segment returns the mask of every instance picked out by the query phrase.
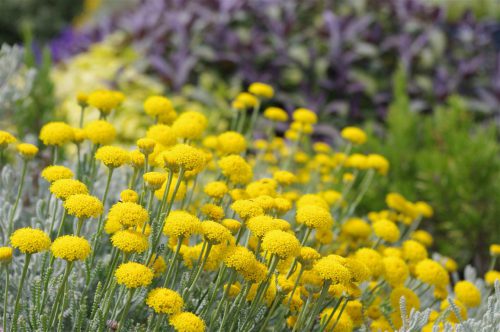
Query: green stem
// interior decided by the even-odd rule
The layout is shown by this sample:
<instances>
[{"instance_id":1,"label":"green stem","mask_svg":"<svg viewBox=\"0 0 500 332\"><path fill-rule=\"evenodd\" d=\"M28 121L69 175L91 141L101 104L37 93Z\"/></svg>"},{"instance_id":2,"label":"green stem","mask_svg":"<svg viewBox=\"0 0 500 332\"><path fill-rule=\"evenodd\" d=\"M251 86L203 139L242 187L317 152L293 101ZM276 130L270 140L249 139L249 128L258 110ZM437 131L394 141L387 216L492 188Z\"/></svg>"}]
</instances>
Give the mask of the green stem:
<instances>
[{"instance_id":1,"label":"green stem","mask_svg":"<svg viewBox=\"0 0 500 332\"><path fill-rule=\"evenodd\" d=\"M14 217L18 207L24 185L25 177L26 177L28 161L27 160L23 160L23 164L21 176L20 181L18 188L16 199L14 204L10 211L8 226L7 238L9 238L13 230L13 223Z\"/></svg>"},{"instance_id":2,"label":"green stem","mask_svg":"<svg viewBox=\"0 0 500 332\"><path fill-rule=\"evenodd\" d=\"M59 310L59 303L62 298L63 298L64 292L68 278L72 268L72 262L67 262L66 268L65 271L62 282L58 290L55 301L52 308L49 320L49 327L51 328L55 322L56 317Z\"/></svg>"},{"instance_id":3,"label":"green stem","mask_svg":"<svg viewBox=\"0 0 500 332\"><path fill-rule=\"evenodd\" d=\"M200 276L207 261L211 250L212 244L210 243L209 242L205 251L205 254L199 266L195 276L185 296L187 298L194 288L196 283Z\"/></svg>"},{"instance_id":4,"label":"green stem","mask_svg":"<svg viewBox=\"0 0 500 332\"><path fill-rule=\"evenodd\" d=\"M252 113L246 137L248 141L249 140L252 138L253 131L259 114L260 102L257 102L254 107Z\"/></svg>"},{"instance_id":5,"label":"green stem","mask_svg":"<svg viewBox=\"0 0 500 332\"><path fill-rule=\"evenodd\" d=\"M6 275L5 286L4 295L4 299L3 318L3 331L7 331L7 311L8 297L9 291L8 293L9 285L9 269L7 264L5 264L5 268L4 268Z\"/></svg>"},{"instance_id":6,"label":"green stem","mask_svg":"<svg viewBox=\"0 0 500 332\"><path fill-rule=\"evenodd\" d=\"M60 224L58 228L58 232L57 233L56 238L60 236L62 232L63 226L64 228L64 224L67 214L66 209L64 209L63 214L61 218Z\"/></svg>"},{"instance_id":7,"label":"green stem","mask_svg":"<svg viewBox=\"0 0 500 332\"><path fill-rule=\"evenodd\" d=\"M51 222L49 230L49 236L52 237L52 234L55 222L57 212L59 201L57 200L55 200L54 205L53 213Z\"/></svg>"},{"instance_id":8,"label":"green stem","mask_svg":"<svg viewBox=\"0 0 500 332\"><path fill-rule=\"evenodd\" d=\"M14 308L14 313L12 321L12 326L14 331L18 330L17 329L17 319L19 312L19 302L21 297L22 291L28 268L31 258L31 254L26 254L26 256L22 273L21 278L19 282Z\"/></svg>"},{"instance_id":9,"label":"green stem","mask_svg":"<svg viewBox=\"0 0 500 332\"><path fill-rule=\"evenodd\" d=\"M130 308L132 298L134 294L135 290L136 289L130 289L129 292L126 302L125 307L122 313L120 320L118 324L118 327L116 331L119 332L123 326L124 321L125 323L125 318L127 315Z\"/></svg>"},{"instance_id":10,"label":"green stem","mask_svg":"<svg viewBox=\"0 0 500 332\"><path fill-rule=\"evenodd\" d=\"M167 272L163 286L166 287L168 284L172 270L174 270L174 265L176 265L176 262L178 254L179 254L183 239L182 237L179 237L175 252L171 262L170 267Z\"/></svg>"}]
</instances>

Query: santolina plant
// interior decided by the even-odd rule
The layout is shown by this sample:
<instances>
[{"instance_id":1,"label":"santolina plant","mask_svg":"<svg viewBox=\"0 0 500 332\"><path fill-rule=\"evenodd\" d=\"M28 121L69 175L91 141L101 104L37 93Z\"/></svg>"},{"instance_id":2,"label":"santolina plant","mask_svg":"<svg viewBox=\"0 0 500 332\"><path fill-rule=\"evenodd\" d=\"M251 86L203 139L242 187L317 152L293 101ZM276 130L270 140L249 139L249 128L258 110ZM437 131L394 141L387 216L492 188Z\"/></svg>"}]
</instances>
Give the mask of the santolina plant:
<instances>
[{"instance_id":1,"label":"santolina plant","mask_svg":"<svg viewBox=\"0 0 500 332\"><path fill-rule=\"evenodd\" d=\"M118 91L101 90L77 95L81 110L79 127L74 128L63 122L45 123L38 137L47 148L40 152L34 144L16 142L14 135L0 130L0 150L2 154L1 203L2 248L0 246L2 331L266 331L270 330L309 331L455 331L495 330L499 323L500 273L495 270L495 260L500 254L499 245L491 245L491 269L482 280L468 266L463 281L459 277L454 259L430 252L433 236L417 227L434 213L426 202L410 202L398 193L383 193L387 207L362 217L355 210L374 181L390 172L385 157L365 150L366 134L360 128L348 127L341 129L342 141L333 146L309 139L318 120L314 111L298 107L291 115L276 106L263 109L262 104L271 105L275 90L267 84L253 83L232 102L233 121L225 132L206 133L208 122L204 114L188 110L178 114L167 97L151 96L144 103L144 112L151 117L151 125L134 147L113 145L118 131L113 125L113 118L126 96ZM264 117L266 137L256 139L253 134L259 116ZM284 137L276 137L275 127L289 123ZM88 113L99 114L99 120L85 121Z\"/></svg>"}]
</instances>

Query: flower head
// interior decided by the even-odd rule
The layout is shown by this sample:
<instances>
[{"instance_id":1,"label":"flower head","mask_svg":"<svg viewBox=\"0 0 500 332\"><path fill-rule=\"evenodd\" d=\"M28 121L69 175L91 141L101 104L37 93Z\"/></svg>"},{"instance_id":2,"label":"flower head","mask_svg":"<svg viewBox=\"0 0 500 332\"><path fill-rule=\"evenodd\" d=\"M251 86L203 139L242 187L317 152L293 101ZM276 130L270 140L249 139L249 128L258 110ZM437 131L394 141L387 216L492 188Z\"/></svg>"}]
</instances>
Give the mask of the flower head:
<instances>
[{"instance_id":1,"label":"flower head","mask_svg":"<svg viewBox=\"0 0 500 332\"><path fill-rule=\"evenodd\" d=\"M392 243L398 241L400 236L400 232L399 229L394 222L386 219L379 219L373 223L372 227L376 236L384 240L384 241Z\"/></svg>"},{"instance_id":2,"label":"flower head","mask_svg":"<svg viewBox=\"0 0 500 332\"><path fill-rule=\"evenodd\" d=\"M53 194L58 198L62 200L66 200L68 198L73 195L80 194L88 194L88 190L85 184L77 180L71 179L63 179L54 181L51 185L50 188L51 193Z\"/></svg>"},{"instance_id":3,"label":"flower head","mask_svg":"<svg viewBox=\"0 0 500 332\"><path fill-rule=\"evenodd\" d=\"M45 168L43 170L41 174L41 177L51 183L57 180L64 179L68 179L73 177L74 173L68 168L64 166L57 165L53 165Z\"/></svg>"},{"instance_id":4,"label":"flower head","mask_svg":"<svg viewBox=\"0 0 500 332\"><path fill-rule=\"evenodd\" d=\"M51 250L54 257L62 259L71 262L78 260L84 261L90 253L91 249L89 242L85 238L71 235L66 235L55 239L51 246Z\"/></svg>"},{"instance_id":5,"label":"flower head","mask_svg":"<svg viewBox=\"0 0 500 332\"><path fill-rule=\"evenodd\" d=\"M6 148L8 144L16 142L16 138L11 134L8 132L1 130L0 131L0 150Z\"/></svg>"},{"instance_id":6,"label":"flower head","mask_svg":"<svg viewBox=\"0 0 500 332\"><path fill-rule=\"evenodd\" d=\"M160 144L166 147L175 145L177 141L177 138L171 127L163 124L158 124L152 126L147 130L146 137L154 140Z\"/></svg>"},{"instance_id":7,"label":"flower head","mask_svg":"<svg viewBox=\"0 0 500 332\"><path fill-rule=\"evenodd\" d=\"M346 127L341 131L341 135L344 139L349 141L354 144L361 145L359 144L364 144L366 141L367 137L365 132L359 128L355 127Z\"/></svg>"},{"instance_id":8,"label":"flower head","mask_svg":"<svg viewBox=\"0 0 500 332\"><path fill-rule=\"evenodd\" d=\"M142 264L134 262L122 263L116 270L115 273L115 277L118 284L123 285L127 288L132 288L145 287L151 284L153 279L154 275L152 270L146 266Z\"/></svg>"},{"instance_id":9,"label":"flower head","mask_svg":"<svg viewBox=\"0 0 500 332\"><path fill-rule=\"evenodd\" d=\"M471 308L479 306L481 302L481 294L478 288L474 284L469 281L460 281L455 284L454 289L455 294L457 299L463 303L467 307Z\"/></svg>"},{"instance_id":10,"label":"flower head","mask_svg":"<svg viewBox=\"0 0 500 332\"><path fill-rule=\"evenodd\" d=\"M201 223L201 232L204 238L209 242L213 244L217 244L224 243L232 238L231 232L227 228L220 224L216 222L212 221L205 221Z\"/></svg>"},{"instance_id":11,"label":"flower head","mask_svg":"<svg viewBox=\"0 0 500 332\"><path fill-rule=\"evenodd\" d=\"M139 232L132 230L126 229L128 230L122 230L115 232L111 238L112 245L117 248L121 251L127 253L141 253L145 251L148 247L148 241L147 237L143 234Z\"/></svg>"},{"instance_id":12,"label":"flower head","mask_svg":"<svg viewBox=\"0 0 500 332\"><path fill-rule=\"evenodd\" d=\"M232 131L228 131L221 134L217 137L218 149L222 154L237 154L241 153L246 150L247 145L246 140L244 136L237 132Z\"/></svg>"},{"instance_id":13,"label":"flower head","mask_svg":"<svg viewBox=\"0 0 500 332\"><path fill-rule=\"evenodd\" d=\"M188 312L183 312L172 316L169 319L169 323L174 327L175 331L180 332L205 332L205 324L203 320L199 317L192 313Z\"/></svg>"},{"instance_id":14,"label":"flower head","mask_svg":"<svg viewBox=\"0 0 500 332\"><path fill-rule=\"evenodd\" d=\"M9 263L12 259L13 250L11 247L7 247L3 246L5 247L0 247L0 264Z\"/></svg>"},{"instance_id":15,"label":"flower head","mask_svg":"<svg viewBox=\"0 0 500 332\"><path fill-rule=\"evenodd\" d=\"M102 114L106 115L110 114L113 110L117 109L124 99L124 95L120 92L108 90L98 90L89 94L87 99L87 103L91 106L97 108Z\"/></svg>"},{"instance_id":16,"label":"flower head","mask_svg":"<svg viewBox=\"0 0 500 332\"><path fill-rule=\"evenodd\" d=\"M131 189L124 189L120 194L120 200L123 202L128 202L137 203L137 202L139 198L138 193Z\"/></svg>"},{"instance_id":17,"label":"flower head","mask_svg":"<svg viewBox=\"0 0 500 332\"><path fill-rule=\"evenodd\" d=\"M303 224L311 228L322 228L322 229L331 227L333 223L333 218L330 213L326 210L320 207L311 205L306 205L297 209L296 220L299 224Z\"/></svg>"},{"instance_id":18,"label":"flower head","mask_svg":"<svg viewBox=\"0 0 500 332\"><path fill-rule=\"evenodd\" d=\"M192 234L199 233L201 225L199 219L193 215L185 211L179 210L177 211L172 211L166 219L164 228L163 233L168 236L173 238L177 238L181 237L186 238L192 235Z\"/></svg>"},{"instance_id":19,"label":"flower head","mask_svg":"<svg viewBox=\"0 0 500 332\"><path fill-rule=\"evenodd\" d=\"M103 213L103 204L97 197L85 194L76 194L68 197L64 202L64 206L68 214L75 216L80 219L95 218L99 216Z\"/></svg>"},{"instance_id":20,"label":"flower head","mask_svg":"<svg viewBox=\"0 0 500 332\"><path fill-rule=\"evenodd\" d=\"M248 91L254 95L259 97L266 98L272 98L274 94L274 90L273 87L267 84L259 82L255 82L249 85Z\"/></svg>"},{"instance_id":21,"label":"flower head","mask_svg":"<svg viewBox=\"0 0 500 332\"><path fill-rule=\"evenodd\" d=\"M436 286L445 286L449 284L449 276L447 271L443 268L441 264L430 259L424 259L418 263L415 267L415 274L418 279L428 284Z\"/></svg>"},{"instance_id":22,"label":"flower head","mask_svg":"<svg viewBox=\"0 0 500 332\"><path fill-rule=\"evenodd\" d=\"M262 242L262 249L268 251L268 252L277 256L281 259L286 259L290 257L295 257L299 255L301 247L299 242L295 235L285 232L281 230L271 230L264 235Z\"/></svg>"},{"instance_id":23,"label":"flower head","mask_svg":"<svg viewBox=\"0 0 500 332\"><path fill-rule=\"evenodd\" d=\"M72 141L74 138L74 133L73 128L69 125L63 122L51 122L44 125L41 130L39 137L42 142L46 145L50 145L61 146L67 143Z\"/></svg>"},{"instance_id":24,"label":"flower head","mask_svg":"<svg viewBox=\"0 0 500 332\"><path fill-rule=\"evenodd\" d=\"M297 122L304 124L312 125L316 123L317 121L317 115L312 111L308 109L304 108L298 108L300 109L296 109L293 113L293 119Z\"/></svg>"},{"instance_id":25,"label":"flower head","mask_svg":"<svg viewBox=\"0 0 500 332\"><path fill-rule=\"evenodd\" d=\"M26 160L30 160L33 159L38 152L39 150L35 145L27 143L19 143L16 147L16 149L22 158Z\"/></svg>"},{"instance_id":26,"label":"flower head","mask_svg":"<svg viewBox=\"0 0 500 332\"><path fill-rule=\"evenodd\" d=\"M143 175L143 178L147 186L151 190L156 190L160 189L164 182L166 181L167 177L166 173L154 172L148 172Z\"/></svg>"},{"instance_id":27,"label":"flower head","mask_svg":"<svg viewBox=\"0 0 500 332\"><path fill-rule=\"evenodd\" d=\"M84 129L85 133L88 138L93 144L106 145L110 144L115 139L116 135L116 130L113 125L108 122L104 120L97 120L88 123Z\"/></svg>"},{"instance_id":28,"label":"flower head","mask_svg":"<svg viewBox=\"0 0 500 332\"><path fill-rule=\"evenodd\" d=\"M213 181L215 182L210 182L205 185L204 190L205 194L206 194L211 197L219 199L223 197L228 191L229 190L225 182L219 181Z\"/></svg>"},{"instance_id":29,"label":"flower head","mask_svg":"<svg viewBox=\"0 0 500 332\"><path fill-rule=\"evenodd\" d=\"M251 181L253 174L251 166L239 155L230 155L220 159L218 164L221 169L223 175L225 175L232 183L237 184L245 184Z\"/></svg>"},{"instance_id":30,"label":"flower head","mask_svg":"<svg viewBox=\"0 0 500 332\"><path fill-rule=\"evenodd\" d=\"M333 255L329 255L320 259L315 263L314 267L314 271L324 280L328 280L335 284L347 284L351 279L351 274L348 268L342 265Z\"/></svg>"},{"instance_id":31,"label":"flower head","mask_svg":"<svg viewBox=\"0 0 500 332\"><path fill-rule=\"evenodd\" d=\"M126 227L133 227L137 226L142 225L149 220L149 216L148 211L138 204L130 202L119 202L112 206L108 213L107 220L113 220L117 221L122 225Z\"/></svg>"},{"instance_id":32,"label":"flower head","mask_svg":"<svg viewBox=\"0 0 500 332\"><path fill-rule=\"evenodd\" d=\"M175 121L172 125L172 129L177 137L182 138L193 140L199 139L202 135L206 127L208 122L206 118L202 113L194 111L188 111L181 114Z\"/></svg>"},{"instance_id":33,"label":"flower head","mask_svg":"<svg viewBox=\"0 0 500 332\"><path fill-rule=\"evenodd\" d=\"M280 108L276 107L269 107L264 110L264 117L268 119L269 120L277 122L284 122L288 121L288 113L284 110Z\"/></svg>"},{"instance_id":34,"label":"flower head","mask_svg":"<svg viewBox=\"0 0 500 332\"><path fill-rule=\"evenodd\" d=\"M143 106L146 113L147 114L153 117L156 117L162 114L173 112L173 108L172 103L168 98L161 96L150 96L145 101Z\"/></svg>"},{"instance_id":35,"label":"flower head","mask_svg":"<svg viewBox=\"0 0 500 332\"><path fill-rule=\"evenodd\" d=\"M168 314L170 315L180 313L184 305L184 302L180 294L173 290L166 288L155 288L148 293L146 300L146 305L152 308L156 313L161 314Z\"/></svg>"},{"instance_id":36,"label":"flower head","mask_svg":"<svg viewBox=\"0 0 500 332\"><path fill-rule=\"evenodd\" d=\"M103 146L98 149L95 154L95 159L102 161L104 165L110 168L114 168L119 167L127 163L130 159L129 152L119 147L113 146Z\"/></svg>"},{"instance_id":37,"label":"flower head","mask_svg":"<svg viewBox=\"0 0 500 332\"><path fill-rule=\"evenodd\" d=\"M41 230L27 227L18 229L11 235L10 239L11 245L15 248L19 249L23 253L28 254L32 254L47 250L51 246L51 241L48 235Z\"/></svg>"}]
</instances>

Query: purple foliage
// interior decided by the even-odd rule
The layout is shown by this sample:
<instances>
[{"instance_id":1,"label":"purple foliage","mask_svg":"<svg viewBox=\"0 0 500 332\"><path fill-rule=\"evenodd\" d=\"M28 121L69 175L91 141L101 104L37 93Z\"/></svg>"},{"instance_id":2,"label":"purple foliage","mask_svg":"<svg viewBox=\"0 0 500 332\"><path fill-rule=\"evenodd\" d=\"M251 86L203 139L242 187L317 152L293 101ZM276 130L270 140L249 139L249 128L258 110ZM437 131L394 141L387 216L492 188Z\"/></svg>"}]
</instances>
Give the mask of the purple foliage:
<instances>
[{"instance_id":1,"label":"purple foliage","mask_svg":"<svg viewBox=\"0 0 500 332\"><path fill-rule=\"evenodd\" d=\"M478 22L469 14L457 22L447 22L442 8L425 5L419 0L367 0L367 8L361 14L350 8L346 0L335 5L319 0L142 0L135 9L116 14L98 25L79 31L68 30L52 43L55 59L61 60L81 51L113 31L125 30L134 46L146 53L152 70L174 90L189 82L196 82L198 72L210 71L225 78L235 75L246 83L253 81L269 82L281 91L278 99L284 104L303 104L319 111L326 118L329 114L347 112L350 117L356 119L368 116L384 116L391 94L391 75L400 62L409 73L411 95L423 111L429 110L434 103L443 101L451 94L458 92L470 98L480 110L490 111L498 109L500 102L500 72L498 50L498 28L486 22Z\"/></svg>"}]
</instances>

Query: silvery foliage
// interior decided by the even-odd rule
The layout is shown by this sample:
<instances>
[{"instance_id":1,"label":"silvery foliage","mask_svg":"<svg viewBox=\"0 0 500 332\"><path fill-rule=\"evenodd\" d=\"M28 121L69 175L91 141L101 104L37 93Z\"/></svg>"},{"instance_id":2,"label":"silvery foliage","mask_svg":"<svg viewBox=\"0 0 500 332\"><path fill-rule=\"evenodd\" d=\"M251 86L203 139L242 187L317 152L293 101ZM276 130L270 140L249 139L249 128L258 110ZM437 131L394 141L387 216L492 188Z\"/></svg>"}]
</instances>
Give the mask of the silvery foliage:
<instances>
[{"instance_id":1,"label":"silvery foliage","mask_svg":"<svg viewBox=\"0 0 500 332\"><path fill-rule=\"evenodd\" d=\"M11 110L16 101L17 101L27 96L31 90L36 73L36 70L32 68L25 68L23 61L23 51L18 45L10 46L6 44L3 44L0 49L0 110Z\"/></svg>"}]
</instances>

